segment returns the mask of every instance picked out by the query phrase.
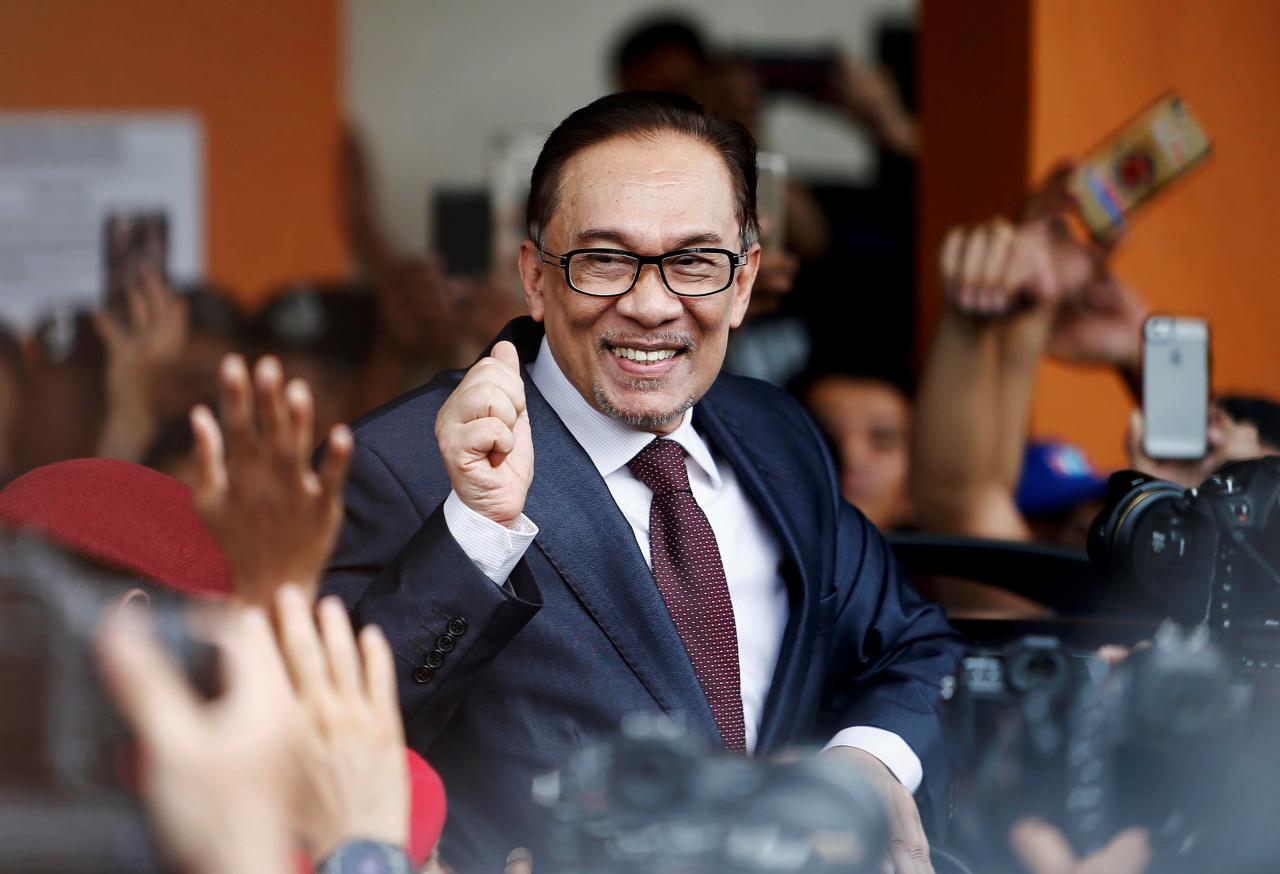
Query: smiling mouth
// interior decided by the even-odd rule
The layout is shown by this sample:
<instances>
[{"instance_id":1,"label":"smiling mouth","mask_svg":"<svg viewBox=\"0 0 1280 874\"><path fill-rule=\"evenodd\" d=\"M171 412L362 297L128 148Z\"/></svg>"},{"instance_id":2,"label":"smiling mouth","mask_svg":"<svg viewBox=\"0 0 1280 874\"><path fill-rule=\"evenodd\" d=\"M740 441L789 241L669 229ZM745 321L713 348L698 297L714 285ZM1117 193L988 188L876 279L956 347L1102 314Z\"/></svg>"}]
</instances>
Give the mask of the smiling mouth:
<instances>
[{"instance_id":1,"label":"smiling mouth","mask_svg":"<svg viewBox=\"0 0 1280 874\"><path fill-rule=\"evenodd\" d=\"M629 338L615 335L604 335L599 340L600 348L618 359L642 366L654 366L669 362L674 358L692 351L693 343L691 338L680 333Z\"/></svg>"},{"instance_id":2,"label":"smiling mouth","mask_svg":"<svg viewBox=\"0 0 1280 874\"><path fill-rule=\"evenodd\" d=\"M647 350L624 346L609 346L609 351L616 357L636 362L642 364L654 364L671 359L684 350L672 348L663 348Z\"/></svg>"}]
</instances>

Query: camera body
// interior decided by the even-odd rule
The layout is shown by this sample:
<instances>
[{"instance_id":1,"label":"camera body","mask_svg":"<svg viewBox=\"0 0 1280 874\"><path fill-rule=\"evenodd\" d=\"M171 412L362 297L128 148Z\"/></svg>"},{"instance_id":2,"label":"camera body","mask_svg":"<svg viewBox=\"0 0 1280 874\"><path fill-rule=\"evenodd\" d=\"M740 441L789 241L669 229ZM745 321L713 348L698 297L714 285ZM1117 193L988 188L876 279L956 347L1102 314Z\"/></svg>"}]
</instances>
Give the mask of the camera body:
<instances>
[{"instance_id":1,"label":"camera body","mask_svg":"<svg viewBox=\"0 0 1280 874\"><path fill-rule=\"evenodd\" d=\"M1097 567L1135 585L1160 603L1168 617L1185 626L1205 624L1236 667L1251 674L1267 674L1280 670L1280 507L1280 456L1231 462L1221 467L1197 488L1188 489L1129 470L1112 475L1106 507L1090 529L1089 556Z\"/></svg>"},{"instance_id":2,"label":"camera body","mask_svg":"<svg viewBox=\"0 0 1280 874\"><path fill-rule=\"evenodd\" d=\"M0 534L0 655L0 870L34 874L72 870L143 872L159 870L138 799L128 784L132 777L132 749L127 728L101 682L93 642L102 615L140 582L82 559L31 537ZM153 631L200 690L211 696L216 689L216 651L188 634L182 598L151 588L148 593Z\"/></svg>"},{"instance_id":3,"label":"camera body","mask_svg":"<svg viewBox=\"0 0 1280 874\"><path fill-rule=\"evenodd\" d=\"M880 795L853 765L832 757L804 756L788 763L709 753L669 719L637 714L625 721L620 738L581 749L562 769L535 781L534 798L552 811L555 823L552 838L553 867L564 874L622 874L678 871L683 873L802 872L809 874L873 874L885 852L887 824Z\"/></svg>"},{"instance_id":4,"label":"camera body","mask_svg":"<svg viewBox=\"0 0 1280 874\"><path fill-rule=\"evenodd\" d=\"M1151 648L1135 652L1114 668L1093 654L1072 652L1050 637L1026 637L999 651L978 652L967 657L944 692L956 763L956 814L952 833L960 850L992 867L1007 863L1004 838L1019 819L1038 816L1060 828L1082 856L1103 847L1118 829L1132 825L1147 827L1170 869L1177 870L1177 855L1194 842L1195 830L1210 817L1203 808L1203 784L1221 768L1220 755L1242 728L1248 704L1248 690L1234 682L1227 660L1204 628L1188 633L1172 622L1161 627Z\"/></svg>"}]
</instances>

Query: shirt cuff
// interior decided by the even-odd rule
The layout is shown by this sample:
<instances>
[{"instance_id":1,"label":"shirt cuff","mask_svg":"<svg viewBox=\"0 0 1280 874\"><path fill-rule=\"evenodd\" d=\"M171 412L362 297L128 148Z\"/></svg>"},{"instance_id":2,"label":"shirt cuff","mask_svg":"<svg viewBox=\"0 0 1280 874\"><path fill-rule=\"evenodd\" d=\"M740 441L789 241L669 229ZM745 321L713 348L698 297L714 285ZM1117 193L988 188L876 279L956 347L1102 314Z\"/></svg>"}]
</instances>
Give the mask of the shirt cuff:
<instances>
[{"instance_id":1,"label":"shirt cuff","mask_svg":"<svg viewBox=\"0 0 1280 874\"><path fill-rule=\"evenodd\" d=\"M503 585L538 533L538 527L522 513L510 529L478 513L463 503L455 492L451 491L443 506L444 517L449 532L467 556L490 580L499 586Z\"/></svg>"},{"instance_id":2,"label":"shirt cuff","mask_svg":"<svg viewBox=\"0 0 1280 874\"><path fill-rule=\"evenodd\" d=\"M875 756L913 795L919 787L923 778L922 765L918 757L900 736L888 730L870 726L856 726L843 729L834 736L824 749L841 746L856 748Z\"/></svg>"}]
</instances>

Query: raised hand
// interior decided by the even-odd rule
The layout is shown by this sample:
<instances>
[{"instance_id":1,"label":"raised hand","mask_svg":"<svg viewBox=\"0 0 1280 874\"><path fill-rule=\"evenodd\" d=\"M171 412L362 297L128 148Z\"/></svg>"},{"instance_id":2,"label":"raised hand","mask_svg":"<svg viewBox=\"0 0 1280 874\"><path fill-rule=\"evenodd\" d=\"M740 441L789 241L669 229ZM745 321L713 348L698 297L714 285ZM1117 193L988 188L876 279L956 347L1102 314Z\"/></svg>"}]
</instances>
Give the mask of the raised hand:
<instances>
[{"instance_id":1,"label":"raised hand","mask_svg":"<svg viewBox=\"0 0 1280 874\"><path fill-rule=\"evenodd\" d=\"M289 681L265 615L260 610L234 611L216 631L221 652L223 694L215 701L202 703L140 618L127 608L109 620L99 642L105 679L117 703L138 738L143 756L144 796L161 844L179 869L197 874L234 874L290 870L291 798L295 780L292 735L297 724Z\"/></svg>"},{"instance_id":2,"label":"raised hand","mask_svg":"<svg viewBox=\"0 0 1280 874\"><path fill-rule=\"evenodd\" d=\"M129 289L127 298L130 320L127 325L106 311L95 314L95 325L103 341L107 355L105 382L107 409L96 455L134 461L141 460L155 434L156 424L154 397L156 383L183 354L189 329L186 303L169 289L153 270L145 270L140 286Z\"/></svg>"},{"instance_id":3,"label":"raised hand","mask_svg":"<svg viewBox=\"0 0 1280 874\"><path fill-rule=\"evenodd\" d=\"M945 237L940 258L940 272L947 303L959 312L978 317L996 317L1030 306L1056 302L1061 290L1050 255L1048 226L1039 221L1017 226L1004 219L997 218L975 226L952 228Z\"/></svg>"},{"instance_id":4,"label":"raised hand","mask_svg":"<svg viewBox=\"0 0 1280 874\"><path fill-rule=\"evenodd\" d=\"M280 585L292 580L314 595L335 542L343 515L342 491L353 449L352 435L345 425L334 426L329 435L328 447L318 472L311 469L310 458L314 446L312 397L306 382L292 379L286 387L279 362L271 356L258 361L252 381L241 357L228 356L222 363L220 378L222 429L206 406L195 407L191 415L198 472L194 491L197 510L228 558L237 596L247 603L267 605Z\"/></svg>"},{"instance_id":5,"label":"raised hand","mask_svg":"<svg viewBox=\"0 0 1280 874\"><path fill-rule=\"evenodd\" d=\"M491 356L477 362L442 406L436 419L435 432L441 454L455 492L465 505L486 518L510 528L521 516L533 475L534 463L532 442L524 388L515 347L510 342L502 341L494 346Z\"/></svg>"},{"instance_id":6,"label":"raised hand","mask_svg":"<svg viewBox=\"0 0 1280 874\"><path fill-rule=\"evenodd\" d=\"M302 710L302 722L295 743L299 780L294 805L295 819L304 848L312 859L321 859L345 841L364 838L406 847L408 838L410 789L392 655L387 643L377 626L366 626L356 638L340 600L326 597L318 604L318 623L313 619L311 599L299 588L289 584L278 591L275 602L281 646Z\"/></svg>"}]
</instances>

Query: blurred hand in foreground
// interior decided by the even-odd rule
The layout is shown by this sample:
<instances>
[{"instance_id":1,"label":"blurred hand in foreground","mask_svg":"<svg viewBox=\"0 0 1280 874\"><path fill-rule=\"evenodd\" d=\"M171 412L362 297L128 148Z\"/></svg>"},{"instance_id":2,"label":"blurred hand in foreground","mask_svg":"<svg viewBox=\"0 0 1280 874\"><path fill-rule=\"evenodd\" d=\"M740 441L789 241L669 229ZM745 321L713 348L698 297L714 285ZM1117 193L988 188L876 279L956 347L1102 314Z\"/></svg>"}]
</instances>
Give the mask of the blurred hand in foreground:
<instances>
[{"instance_id":1,"label":"blurred hand in foreground","mask_svg":"<svg viewBox=\"0 0 1280 874\"><path fill-rule=\"evenodd\" d=\"M1027 817L1015 824L1009 835L1009 844L1018 860L1030 874L1144 874L1151 860L1151 852L1146 831L1134 827L1120 832L1103 848L1082 859L1078 858L1063 834L1045 821Z\"/></svg>"},{"instance_id":2,"label":"blurred hand in foreground","mask_svg":"<svg viewBox=\"0 0 1280 874\"><path fill-rule=\"evenodd\" d=\"M212 702L202 703L134 610L121 610L108 620L98 644L107 684L142 745L144 794L161 846L181 870L203 874L277 874L290 869L290 803L295 777L291 747L295 721L287 715L292 696L287 675L265 614L256 609L231 613L215 631L221 654L223 694Z\"/></svg>"},{"instance_id":3,"label":"blurred hand in foreground","mask_svg":"<svg viewBox=\"0 0 1280 874\"><path fill-rule=\"evenodd\" d=\"M407 847L410 791L392 655L384 636L376 626L366 626L356 637L341 601L332 597L321 600L314 620L311 601L299 587L287 584L276 594L276 622L285 659L301 707L303 724L295 740L299 779L293 808L302 844L311 859L320 859L348 840L365 839Z\"/></svg>"},{"instance_id":4,"label":"blurred hand in foreground","mask_svg":"<svg viewBox=\"0 0 1280 874\"><path fill-rule=\"evenodd\" d=\"M319 472L311 469L314 405L307 383L295 379L285 385L279 360L269 356L258 361L252 380L240 356L228 356L222 363L220 378L222 428L207 407L197 406L191 414L198 474L194 490L197 510L228 558L237 595L245 603L268 606L277 588L287 581L297 582L313 598L335 542L343 515L342 491L354 447L350 431L344 424L333 427Z\"/></svg>"},{"instance_id":5,"label":"blurred hand in foreground","mask_svg":"<svg viewBox=\"0 0 1280 874\"><path fill-rule=\"evenodd\" d=\"M857 765L881 794L884 801L889 831L888 837L889 855L883 866L886 874L933 874L929 845L917 807L911 793L881 761L869 753L853 747L837 746L824 751L823 756L839 756Z\"/></svg>"}]
</instances>

